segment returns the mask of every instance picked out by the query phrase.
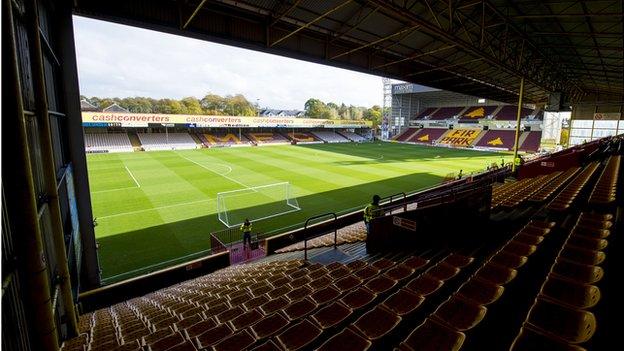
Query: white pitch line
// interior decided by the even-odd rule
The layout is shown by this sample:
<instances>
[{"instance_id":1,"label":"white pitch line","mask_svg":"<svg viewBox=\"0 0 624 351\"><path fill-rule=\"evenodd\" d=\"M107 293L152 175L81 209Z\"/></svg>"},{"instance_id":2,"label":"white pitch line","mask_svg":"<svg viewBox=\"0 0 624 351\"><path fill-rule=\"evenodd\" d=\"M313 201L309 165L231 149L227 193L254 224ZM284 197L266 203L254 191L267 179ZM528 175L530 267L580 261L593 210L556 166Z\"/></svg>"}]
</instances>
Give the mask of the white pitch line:
<instances>
[{"instance_id":1,"label":"white pitch line","mask_svg":"<svg viewBox=\"0 0 624 351\"><path fill-rule=\"evenodd\" d=\"M121 213L111 215L96 217L99 219L103 219L110 218L127 215L157 210L175 207L188 205L206 202L214 201L215 199L210 198L208 199L201 200L189 202L170 205L140 210L132 211Z\"/></svg>"},{"instance_id":2,"label":"white pitch line","mask_svg":"<svg viewBox=\"0 0 624 351\"><path fill-rule=\"evenodd\" d=\"M132 173L128 168L127 166L124 166L127 171L132 178L136 184L139 189L141 187L139 183Z\"/></svg>"},{"instance_id":3,"label":"white pitch line","mask_svg":"<svg viewBox=\"0 0 624 351\"><path fill-rule=\"evenodd\" d=\"M225 174L222 174L199 163L182 155L178 153L177 152L178 156L179 156L203 168L207 170L225 178L242 186L246 188L250 188L250 187L243 183L230 177Z\"/></svg>"},{"instance_id":4,"label":"white pitch line","mask_svg":"<svg viewBox=\"0 0 624 351\"><path fill-rule=\"evenodd\" d=\"M132 189L136 189L139 187L133 186L131 187L125 187L121 188L111 189L97 191L93 191L90 193L94 194L110 192L117 191Z\"/></svg>"}]
</instances>

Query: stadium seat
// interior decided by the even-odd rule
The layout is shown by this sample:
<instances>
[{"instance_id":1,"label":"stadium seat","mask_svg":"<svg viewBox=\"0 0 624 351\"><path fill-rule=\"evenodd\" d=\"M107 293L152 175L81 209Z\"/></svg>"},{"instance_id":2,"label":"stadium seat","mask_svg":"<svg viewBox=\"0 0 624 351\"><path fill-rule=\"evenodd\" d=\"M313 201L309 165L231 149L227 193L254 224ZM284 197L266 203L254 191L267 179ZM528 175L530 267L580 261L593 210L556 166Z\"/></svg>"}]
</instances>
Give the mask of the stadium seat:
<instances>
[{"instance_id":1,"label":"stadium seat","mask_svg":"<svg viewBox=\"0 0 624 351\"><path fill-rule=\"evenodd\" d=\"M344 351L365 351L370 349L372 345L370 341L364 338L357 333L348 328L344 328L340 333L336 334L322 344L316 351L333 351L337 350Z\"/></svg>"},{"instance_id":2,"label":"stadium seat","mask_svg":"<svg viewBox=\"0 0 624 351\"><path fill-rule=\"evenodd\" d=\"M400 317L404 318L410 315L421 306L421 305L425 299L423 296L414 293L406 289L399 289L398 291L388 297L381 305L387 309L393 312Z\"/></svg>"},{"instance_id":3,"label":"stadium seat","mask_svg":"<svg viewBox=\"0 0 624 351\"><path fill-rule=\"evenodd\" d=\"M273 313L282 309L289 304L289 301L284 296L277 298L269 301L261 306L260 305L260 309L265 315L269 315Z\"/></svg>"},{"instance_id":4,"label":"stadium seat","mask_svg":"<svg viewBox=\"0 0 624 351\"><path fill-rule=\"evenodd\" d=\"M341 296L341 292L333 286L328 286L314 292L314 293L310 295L310 299L319 305L322 305L338 298Z\"/></svg>"},{"instance_id":5,"label":"stadium seat","mask_svg":"<svg viewBox=\"0 0 624 351\"><path fill-rule=\"evenodd\" d=\"M427 274L433 277L442 281L445 281L455 276L460 272L460 268L456 267L444 262L441 262L427 270Z\"/></svg>"},{"instance_id":6,"label":"stadium seat","mask_svg":"<svg viewBox=\"0 0 624 351\"><path fill-rule=\"evenodd\" d=\"M353 277L354 276L364 281L368 280L379 274L380 270L372 266L366 266L353 273Z\"/></svg>"},{"instance_id":7,"label":"stadium seat","mask_svg":"<svg viewBox=\"0 0 624 351\"><path fill-rule=\"evenodd\" d=\"M241 315L245 312L240 306L236 306L229 309L217 315L215 318L219 323L225 323Z\"/></svg>"},{"instance_id":8,"label":"stadium seat","mask_svg":"<svg viewBox=\"0 0 624 351\"><path fill-rule=\"evenodd\" d=\"M454 267L460 268L460 269L465 267L467 266L474 261L474 258L453 253L445 258L444 258L442 262L444 262Z\"/></svg>"},{"instance_id":9,"label":"stadium seat","mask_svg":"<svg viewBox=\"0 0 624 351\"><path fill-rule=\"evenodd\" d=\"M560 340L552 338L529 326L523 326L510 348L510 351L533 351L537 350L560 351L586 351L586 349L576 345L572 345Z\"/></svg>"},{"instance_id":10,"label":"stadium seat","mask_svg":"<svg viewBox=\"0 0 624 351\"><path fill-rule=\"evenodd\" d=\"M243 303L243 305L244 309L248 310L248 311L259 307L269 301L269 298L265 295L260 295L258 296L253 298Z\"/></svg>"},{"instance_id":11,"label":"stadium seat","mask_svg":"<svg viewBox=\"0 0 624 351\"><path fill-rule=\"evenodd\" d=\"M570 245L591 250L603 250L608 246L608 241L604 239L597 239L579 235L575 234L569 237L566 244Z\"/></svg>"},{"instance_id":12,"label":"stadium seat","mask_svg":"<svg viewBox=\"0 0 624 351\"><path fill-rule=\"evenodd\" d=\"M598 266L580 264L572 262L559 258L553 266L551 270L551 274L556 277L573 281L582 284L592 284L601 280L604 274L604 270Z\"/></svg>"},{"instance_id":13,"label":"stadium seat","mask_svg":"<svg viewBox=\"0 0 624 351\"><path fill-rule=\"evenodd\" d=\"M446 302L442 303L432 315L432 317L446 324L459 331L466 331L476 326L484 317L487 311L485 307L477 304L468 300L462 299L456 296L451 296Z\"/></svg>"},{"instance_id":14,"label":"stadium seat","mask_svg":"<svg viewBox=\"0 0 624 351\"><path fill-rule=\"evenodd\" d=\"M264 343L251 349L250 351L283 351L273 340L269 340Z\"/></svg>"},{"instance_id":15,"label":"stadium seat","mask_svg":"<svg viewBox=\"0 0 624 351\"><path fill-rule=\"evenodd\" d=\"M185 329L184 330L183 332L187 339L191 339L201 334L207 330L213 328L217 326L217 323L211 318L205 320L198 323L196 323L189 327Z\"/></svg>"},{"instance_id":16,"label":"stadium seat","mask_svg":"<svg viewBox=\"0 0 624 351\"><path fill-rule=\"evenodd\" d=\"M386 294L397 285L397 281L394 280L382 275L374 278L368 281L364 286L368 289L373 293L378 295L382 295Z\"/></svg>"},{"instance_id":17,"label":"stadium seat","mask_svg":"<svg viewBox=\"0 0 624 351\"><path fill-rule=\"evenodd\" d=\"M307 349L309 345L313 343L322 334L322 330L309 321L305 319L300 322L290 327L275 337L281 347L286 351L291 351Z\"/></svg>"},{"instance_id":18,"label":"stadium seat","mask_svg":"<svg viewBox=\"0 0 624 351\"><path fill-rule=\"evenodd\" d=\"M528 258L525 256L521 256L508 252L504 251L500 251L492 257L490 261L496 264L510 268L517 269L523 266L527 262Z\"/></svg>"},{"instance_id":19,"label":"stadium seat","mask_svg":"<svg viewBox=\"0 0 624 351\"><path fill-rule=\"evenodd\" d=\"M366 313L356 320L349 328L352 328L363 336L369 341L374 342L388 335L401 321L401 317L400 317L388 310L380 306L378 306Z\"/></svg>"},{"instance_id":20,"label":"stadium seat","mask_svg":"<svg viewBox=\"0 0 624 351\"><path fill-rule=\"evenodd\" d=\"M523 243L511 241L504 246L503 251L514 254L518 256L529 256L533 254L537 249L538 248L534 245L523 244Z\"/></svg>"},{"instance_id":21,"label":"stadium seat","mask_svg":"<svg viewBox=\"0 0 624 351\"><path fill-rule=\"evenodd\" d=\"M416 270L404 264L399 264L387 271L384 275L398 282L402 282L403 281L411 278Z\"/></svg>"},{"instance_id":22,"label":"stadium seat","mask_svg":"<svg viewBox=\"0 0 624 351\"><path fill-rule=\"evenodd\" d=\"M553 277L549 277L543 285L540 292L540 296L557 302L558 303L567 305L572 308L586 309L595 306L600 300L601 296L599 288L593 285L580 284L573 282Z\"/></svg>"},{"instance_id":23,"label":"stadium seat","mask_svg":"<svg viewBox=\"0 0 624 351\"><path fill-rule=\"evenodd\" d=\"M194 345L191 341L184 341L184 342L175 346L171 348L167 349L167 351L195 351L197 350ZM119 348L115 350L115 351L119 351Z\"/></svg>"},{"instance_id":24,"label":"stadium seat","mask_svg":"<svg viewBox=\"0 0 624 351\"><path fill-rule=\"evenodd\" d=\"M432 276L428 274L424 274L410 281L406 286L407 289L415 293L425 297L432 294L436 291L441 288L444 283L443 281Z\"/></svg>"},{"instance_id":25,"label":"stadium seat","mask_svg":"<svg viewBox=\"0 0 624 351\"><path fill-rule=\"evenodd\" d=\"M529 245L538 245L545 239L543 238L545 237L536 235L528 234L521 232L520 232L513 237L513 241L523 243Z\"/></svg>"},{"instance_id":26,"label":"stadium seat","mask_svg":"<svg viewBox=\"0 0 624 351\"><path fill-rule=\"evenodd\" d=\"M229 322L229 326L235 331L243 329L253 324L263 317L262 313L257 310L251 310L244 313L233 319Z\"/></svg>"},{"instance_id":27,"label":"stadium seat","mask_svg":"<svg viewBox=\"0 0 624 351\"><path fill-rule=\"evenodd\" d=\"M210 329L206 330L195 338L196 342L196 346L200 349L207 348L218 342L223 339L233 334L232 330L228 326L224 324L220 324Z\"/></svg>"},{"instance_id":28,"label":"stadium seat","mask_svg":"<svg viewBox=\"0 0 624 351\"><path fill-rule=\"evenodd\" d=\"M350 292L338 300L346 306L353 310L357 310L365 307L372 303L378 296L367 289L362 287L358 287L358 288Z\"/></svg>"},{"instance_id":29,"label":"stadium seat","mask_svg":"<svg viewBox=\"0 0 624 351\"><path fill-rule=\"evenodd\" d=\"M517 271L514 269L498 265L490 262L483 266L479 270L475 275L476 278L482 279L496 285L504 285L508 283L516 277Z\"/></svg>"},{"instance_id":30,"label":"stadium seat","mask_svg":"<svg viewBox=\"0 0 624 351\"><path fill-rule=\"evenodd\" d=\"M530 325L538 328L547 334L574 344L588 341L593 335L596 329L596 321L594 315L590 312L568 308L542 299L538 299L531 309L527 317L527 321Z\"/></svg>"},{"instance_id":31,"label":"stadium seat","mask_svg":"<svg viewBox=\"0 0 624 351\"><path fill-rule=\"evenodd\" d=\"M599 265L604 261L606 257L605 253L601 251L589 250L566 245L559 254L559 258L560 257L568 261L574 262L579 264L590 265Z\"/></svg>"},{"instance_id":32,"label":"stadium seat","mask_svg":"<svg viewBox=\"0 0 624 351\"><path fill-rule=\"evenodd\" d=\"M343 322L352 315L352 310L340 302L334 302L322 308L310 316L310 320L317 324L322 330L329 329L335 327Z\"/></svg>"},{"instance_id":33,"label":"stadium seat","mask_svg":"<svg viewBox=\"0 0 624 351\"><path fill-rule=\"evenodd\" d=\"M400 344L399 349L403 351L459 351L465 339L465 334L464 334L431 319L427 318L423 323L414 329L404 341Z\"/></svg>"},{"instance_id":34,"label":"stadium seat","mask_svg":"<svg viewBox=\"0 0 624 351\"><path fill-rule=\"evenodd\" d=\"M308 286L314 291L324 288L332 284L333 280L330 277L326 276L322 276L312 281L307 284L307 286Z\"/></svg>"},{"instance_id":35,"label":"stadium seat","mask_svg":"<svg viewBox=\"0 0 624 351\"><path fill-rule=\"evenodd\" d=\"M291 301L297 301L311 294L311 293L315 290L305 285L290 291L290 292L285 295L285 297L289 299ZM332 282L330 281L325 285L322 286L327 286Z\"/></svg>"},{"instance_id":36,"label":"stadium seat","mask_svg":"<svg viewBox=\"0 0 624 351\"><path fill-rule=\"evenodd\" d=\"M291 321L297 320L309 314L313 311L318 307L314 302L307 298L305 298L293 303L283 309L284 315Z\"/></svg>"},{"instance_id":37,"label":"stadium seat","mask_svg":"<svg viewBox=\"0 0 624 351\"><path fill-rule=\"evenodd\" d=\"M174 333L170 335L157 340L151 343L146 345L149 351L164 351L169 349L177 345L184 343L185 341L184 337L179 333Z\"/></svg>"},{"instance_id":38,"label":"stadium seat","mask_svg":"<svg viewBox=\"0 0 624 351\"><path fill-rule=\"evenodd\" d=\"M417 270L425 266L429 263L429 260L424 259L418 256L410 256L402 262L401 263L415 270Z\"/></svg>"},{"instance_id":39,"label":"stadium seat","mask_svg":"<svg viewBox=\"0 0 624 351\"><path fill-rule=\"evenodd\" d=\"M333 284L339 291L343 292L348 291L362 284L362 280L351 275L348 276L343 278L337 281Z\"/></svg>"},{"instance_id":40,"label":"stadium seat","mask_svg":"<svg viewBox=\"0 0 624 351\"><path fill-rule=\"evenodd\" d=\"M248 348L256 342L255 338L246 330L242 330L237 333L225 338L213 346L213 351L235 351L244 350Z\"/></svg>"},{"instance_id":41,"label":"stadium seat","mask_svg":"<svg viewBox=\"0 0 624 351\"><path fill-rule=\"evenodd\" d=\"M473 278L461 286L457 293L459 297L470 301L474 301L476 304L485 306L498 300L502 295L504 291L504 286L496 285L490 282L476 278Z\"/></svg>"},{"instance_id":42,"label":"stadium seat","mask_svg":"<svg viewBox=\"0 0 624 351\"><path fill-rule=\"evenodd\" d=\"M288 319L284 317L282 313L275 313L271 315L261 319L256 323L249 327L251 332L252 332L256 339L261 340L268 338L274 335L286 327L289 323Z\"/></svg>"}]
</instances>

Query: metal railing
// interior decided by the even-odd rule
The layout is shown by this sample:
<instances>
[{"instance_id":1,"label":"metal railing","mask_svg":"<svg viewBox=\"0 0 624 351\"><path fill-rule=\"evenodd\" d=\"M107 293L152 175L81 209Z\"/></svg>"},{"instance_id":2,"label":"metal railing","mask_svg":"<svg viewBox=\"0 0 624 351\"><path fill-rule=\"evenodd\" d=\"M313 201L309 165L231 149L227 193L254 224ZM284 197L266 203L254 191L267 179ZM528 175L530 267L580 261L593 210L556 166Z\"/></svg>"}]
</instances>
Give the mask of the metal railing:
<instances>
[{"instance_id":1,"label":"metal railing","mask_svg":"<svg viewBox=\"0 0 624 351\"><path fill-rule=\"evenodd\" d=\"M328 212L330 213L326 213L314 216L307 219L304 226L304 260L308 261L307 260L307 242L309 238L308 237L307 231L305 231L308 227L309 222L313 220L323 218L329 216L333 216L334 238L334 248L338 247L337 246L337 215L333 212ZM314 237L317 237L321 235L318 235Z\"/></svg>"},{"instance_id":2,"label":"metal railing","mask_svg":"<svg viewBox=\"0 0 624 351\"><path fill-rule=\"evenodd\" d=\"M384 208L384 212L389 212L391 215L395 209L401 207L403 207L404 212L408 211L407 210L407 196L405 192L401 192L394 194L384 197L380 199L380 203L382 203L388 200L389 200L387 204L388 206ZM395 197L402 197L403 201L399 204L395 204L394 201Z\"/></svg>"}]
</instances>

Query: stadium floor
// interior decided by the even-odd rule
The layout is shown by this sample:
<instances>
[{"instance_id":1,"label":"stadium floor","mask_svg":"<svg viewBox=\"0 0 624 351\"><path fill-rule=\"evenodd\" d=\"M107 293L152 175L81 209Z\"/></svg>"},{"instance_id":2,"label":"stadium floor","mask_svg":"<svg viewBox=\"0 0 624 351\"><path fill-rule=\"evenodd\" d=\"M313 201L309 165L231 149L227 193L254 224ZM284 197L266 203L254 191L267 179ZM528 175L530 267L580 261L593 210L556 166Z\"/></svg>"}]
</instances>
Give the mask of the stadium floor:
<instances>
[{"instance_id":1,"label":"stadium floor","mask_svg":"<svg viewBox=\"0 0 624 351\"><path fill-rule=\"evenodd\" d=\"M301 210L292 212L254 223L254 233L275 234L300 226L310 216L329 211L344 213L361 208L369 201L372 194L384 196L403 191L412 192L432 186L440 182L450 173L455 173L462 169L464 174L483 169L492 162L511 161L511 156L507 154L390 143L349 144L320 144L300 146L283 145L279 146L123 153L91 154L87 156L94 217L97 218L96 237L99 243L99 257L104 281L108 283L127 278L203 255L210 249L209 233L226 227L217 219L216 193L283 182L288 182ZM261 206L254 206L247 211L252 219ZM246 215L244 208L239 215Z\"/></svg>"}]
</instances>

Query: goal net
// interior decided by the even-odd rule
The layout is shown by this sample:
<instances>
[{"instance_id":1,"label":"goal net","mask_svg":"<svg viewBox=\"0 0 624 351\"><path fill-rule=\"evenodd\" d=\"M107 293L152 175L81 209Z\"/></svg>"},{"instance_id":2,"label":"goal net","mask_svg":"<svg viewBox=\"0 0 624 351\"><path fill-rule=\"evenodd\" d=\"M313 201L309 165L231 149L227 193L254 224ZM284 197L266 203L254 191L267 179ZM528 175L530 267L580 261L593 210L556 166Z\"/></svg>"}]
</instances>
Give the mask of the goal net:
<instances>
[{"instance_id":1,"label":"goal net","mask_svg":"<svg viewBox=\"0 0 624 351\"><path fill-rule=\"evenodd\" d=\"M273 217L300 210L297 199L292 196L290 183L286 182L278 183L254 187L231 191L221 192L217 193L217 205L218 219L228 227L233 227L242 224L247 217L253 222L259 220Z\"/></svg>"}]
</instances>

